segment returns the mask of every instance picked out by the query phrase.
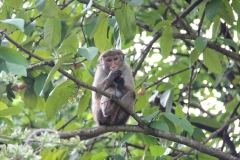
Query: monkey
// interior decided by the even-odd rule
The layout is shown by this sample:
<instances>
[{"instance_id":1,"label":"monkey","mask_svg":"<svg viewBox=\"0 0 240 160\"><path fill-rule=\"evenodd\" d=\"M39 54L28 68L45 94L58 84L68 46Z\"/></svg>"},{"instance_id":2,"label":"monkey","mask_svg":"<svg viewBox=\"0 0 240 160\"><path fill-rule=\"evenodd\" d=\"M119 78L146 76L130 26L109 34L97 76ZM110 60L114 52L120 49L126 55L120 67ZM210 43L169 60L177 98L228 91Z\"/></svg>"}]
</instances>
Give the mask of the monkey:
<instances>
[{"instance_id":1,"label":"monkey","mask_svg":"<svg viewBox=\"0 0 240 160\"><path fill-rule=\"evenodd\" d=\"M93 86L101 90L109 93L117 98L122 102L128 106L133 111L136 97L134 82L131 70L129 66L125 61L125 57L124 53L120 50L115 49L111 49L104 52L100 55L98 59L99 63L96 70L93 83ZM126 124L127 120L128 120L130 115L120 106L109 98L102 95L93 91L92 92L92 109L93 117L95 121L99 126L104 125L122 125Z\"/></svg>"}]
</instances>

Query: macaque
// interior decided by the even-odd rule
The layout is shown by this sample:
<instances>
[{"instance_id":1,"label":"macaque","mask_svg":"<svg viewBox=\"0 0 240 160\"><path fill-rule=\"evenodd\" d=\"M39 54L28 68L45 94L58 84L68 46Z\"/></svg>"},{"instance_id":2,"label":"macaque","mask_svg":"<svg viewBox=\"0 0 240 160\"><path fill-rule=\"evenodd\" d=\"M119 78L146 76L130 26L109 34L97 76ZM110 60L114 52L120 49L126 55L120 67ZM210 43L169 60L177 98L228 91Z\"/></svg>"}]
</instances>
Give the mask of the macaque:
<instances>
[{"instance_id":1,"label":"macaque","mask_svg":"<svg viewBox=\"0 0 240 160\"><path fill-rule=\"evenodd\" d=\"M111 49L113 50L108 50L102 53L99 58L100 63L97 68L94 79L93 86L98 88L109 93L117 98L133 110L135 102L136 97L133 76L130 67L125 63L124 56L125 56L121 50ZM92 110L94 119L98 125L124 125L128 121L129 115L123 108L109 98L102 95L93 91L92 94Z\"/></svg>"}]
</instances>

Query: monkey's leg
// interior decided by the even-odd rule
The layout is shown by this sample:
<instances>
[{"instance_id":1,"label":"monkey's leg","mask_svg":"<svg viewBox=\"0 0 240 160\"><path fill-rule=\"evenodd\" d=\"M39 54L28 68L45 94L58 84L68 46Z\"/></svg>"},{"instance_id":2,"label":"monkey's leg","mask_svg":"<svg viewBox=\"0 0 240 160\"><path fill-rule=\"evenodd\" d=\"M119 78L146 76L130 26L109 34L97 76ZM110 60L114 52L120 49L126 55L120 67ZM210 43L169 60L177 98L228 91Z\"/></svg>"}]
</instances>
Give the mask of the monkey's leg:
<instances>
[{"instance_id":1,"label":"monkey's leg","mask_svg":"<svg viewBox=\"0 0 240 160\"><path fill-rule=\"evenodd\" d=\"M110 124L113 125L116 123L117 117L119 113L119 110L122 108L114 102L112 102L116 105L114 105L114 109L111 114L111 119Z\"/></svg>"},{"instance_id":2,"label":"monkey's leg","mask_svg":"<svg viewBox=\"0 0 240 160\"><path fill-rule=\"evenodd\" d=\"M136 98L135 92L131 91L129 91L120 99L128 108L129 106L131 110L133 110L135 102L135 98ZM119 108L119 110L117 114L117 118L114 124L117 125L124 125L127 121L129 117L129 115L123 108ZM117 106L120 107L122 106Z\"/></svg>"},{"instance_id":3,"label":"monkey's leg","mask_svg":"<svg viewBox=\"0 0 240 160\"><path fill-rule=\"evenodd\" d=\"M98 124L101 125L110 125L110 117L108 116L109 117L104 117L102 111L103 110L99 110L97 117Z\"/></svg>"}]
</instances>

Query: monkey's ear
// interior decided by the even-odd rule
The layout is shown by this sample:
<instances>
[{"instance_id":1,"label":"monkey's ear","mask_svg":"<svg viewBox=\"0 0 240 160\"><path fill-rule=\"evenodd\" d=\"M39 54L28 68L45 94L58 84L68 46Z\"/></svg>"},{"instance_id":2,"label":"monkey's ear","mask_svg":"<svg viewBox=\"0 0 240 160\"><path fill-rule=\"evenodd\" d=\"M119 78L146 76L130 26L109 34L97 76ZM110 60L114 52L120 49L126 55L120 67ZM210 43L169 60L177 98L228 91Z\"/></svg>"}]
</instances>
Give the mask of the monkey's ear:
<instances>
[{"instance_id":1,"label":"monkey's ear","mask_svg":"<svg viewBox=\"0 0 240 160\"><path fill-rule=\"evenodd\" d=\"M126 56L126 54L123 54L123 60L125 60Z\"/></svg>"},{"instance_id":2,"label":"monkey's ear","mask_svg":"<svg viewBox=\"0 0 240 160\"><path fill-rule=\"evenodd\" d=\"M103 64L103 59L102 56L99 60L100 63Z\"/></svg>"}]
</instances>

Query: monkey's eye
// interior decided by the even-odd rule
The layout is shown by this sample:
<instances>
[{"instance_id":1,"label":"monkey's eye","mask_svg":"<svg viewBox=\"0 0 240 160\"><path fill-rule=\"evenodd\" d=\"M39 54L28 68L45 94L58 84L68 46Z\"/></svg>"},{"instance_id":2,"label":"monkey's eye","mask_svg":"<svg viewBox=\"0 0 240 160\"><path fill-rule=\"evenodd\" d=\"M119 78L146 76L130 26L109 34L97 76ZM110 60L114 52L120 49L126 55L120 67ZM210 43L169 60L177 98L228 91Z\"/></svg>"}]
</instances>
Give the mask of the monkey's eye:
<instances>
[{"instance_id":1,"label":"monkey's eye","mask_svg":"<svg viewBox=\"0 0 240 160\"><path fill-rule=\"evenodd\" d=\"M111 62L111 59L107 59L107 62Z\"/></svg>"},{"instance_id":2,"label":"monkey's eye","mask_svg":"<svg viewBox=\"0 0 240 160\"><path fill-rule=\"evenodd\" d=\"M118 59L119 58L114 58L114 61L117 61Z\"/></svg>"}]
</instances>

